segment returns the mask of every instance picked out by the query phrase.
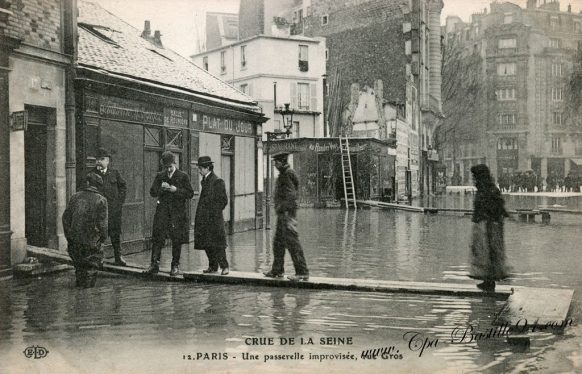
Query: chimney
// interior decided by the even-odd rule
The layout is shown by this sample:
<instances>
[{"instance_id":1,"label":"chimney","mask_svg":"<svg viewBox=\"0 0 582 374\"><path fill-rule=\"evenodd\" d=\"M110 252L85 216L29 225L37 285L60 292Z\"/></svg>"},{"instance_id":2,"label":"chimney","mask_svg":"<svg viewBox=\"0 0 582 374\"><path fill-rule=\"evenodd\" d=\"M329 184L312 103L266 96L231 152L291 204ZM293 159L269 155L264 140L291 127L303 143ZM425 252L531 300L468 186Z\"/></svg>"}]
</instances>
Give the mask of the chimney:
<instances>
[{"instance_id":1,"label":"chimney","mask_svg":"<svg viewBox=\"0 0 582 374\"><path fill-rule=\"evenodd\" d=\"M161 32L158 30L157 29L154 33L153 42L155 45L161 48L163 48L163 46L161 40Z\"/></svg>"},{"instance_id":2,"label":"chimney","mask_svg":"<svg viewBox=\"0 0 582 374\"><path fill-rule=\"evenodd\" d=\"M572 9L571 3L570 5L569 3L567 10L568 8L568 13L571 13Z\"/></svg>"},{"instance_id":3,"label":"chimney","mask_svg":"<svg viewBox=\"0 0 582 374\"><path fill-rule=\"evenodd\" d=\"M141 35L142 38L147 39L149 38L151 33L150 22L149 20L145 20L144 25L144 29Z\"/></svg>"},{"instance_id":4,"label":"chimney","mask_svg":"<svg viewBox=\"0 0 582 374\"><path fill-rule=\"evenodd\" d=\"M536 8L537 0L528 0L527 5L527 9L534 9Z\"/></svg>"}]
</instances>

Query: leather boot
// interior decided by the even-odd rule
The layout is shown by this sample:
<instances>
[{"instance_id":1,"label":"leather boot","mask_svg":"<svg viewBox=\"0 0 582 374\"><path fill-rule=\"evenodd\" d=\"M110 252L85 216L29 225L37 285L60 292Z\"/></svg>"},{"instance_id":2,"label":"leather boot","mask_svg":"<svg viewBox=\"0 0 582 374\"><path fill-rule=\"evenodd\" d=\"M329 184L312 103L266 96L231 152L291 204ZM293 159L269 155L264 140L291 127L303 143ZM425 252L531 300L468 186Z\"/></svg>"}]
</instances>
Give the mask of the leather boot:
<instances>
[{"instance_id":1,"label":"leather boot","mask_svg":"<svg viewBox=\"0 0 582 374\"><path fill-rule=\"evenodd\" d=\"M113 245L115 260L115 264L121 266L126 266L127 264L126 262L121 255L121 249L119 244L114 244L116 245Z\"/></svg>"},{"instance_id":2,"label":"leather boot","mask_svg":"<svg viewBox=\"0 0 582 374\"><path fill-rule=\"evenodd\" d=\"M144 274L151 275L155 274L159 272L159 263L155 262L152 262L149 267L148 269L143 272Z\"/></svg>"}]
</instances>

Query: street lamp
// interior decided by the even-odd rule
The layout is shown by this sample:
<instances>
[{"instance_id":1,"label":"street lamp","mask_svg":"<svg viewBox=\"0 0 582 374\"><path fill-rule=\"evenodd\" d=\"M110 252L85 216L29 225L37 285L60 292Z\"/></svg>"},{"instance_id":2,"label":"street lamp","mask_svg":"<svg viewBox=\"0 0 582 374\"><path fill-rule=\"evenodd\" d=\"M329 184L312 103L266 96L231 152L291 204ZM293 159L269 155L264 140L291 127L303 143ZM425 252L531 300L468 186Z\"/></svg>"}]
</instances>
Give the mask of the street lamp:
<instances>
[{"instance_id":1,"label":"street lamp","mask_svg":"<svg viewBox=\"0 0 582 374\"><path fill-rule=\"evenodd\" d=\"M291 131L293 124L293 118L294 110L289 108L290 107L290 103L285 103L284 107L275 108L275 111L279 111L283 119L283 125L285 129L285 132L280 131L270 132L269 131L265 132L267 138L266 147L267 169L266 191L265 196L266 200L265 221L266 230L271 228L270 221L270 213L271 173L270 142L277 139L283 139L291 135Z\"/></svg>"}]
</instances>

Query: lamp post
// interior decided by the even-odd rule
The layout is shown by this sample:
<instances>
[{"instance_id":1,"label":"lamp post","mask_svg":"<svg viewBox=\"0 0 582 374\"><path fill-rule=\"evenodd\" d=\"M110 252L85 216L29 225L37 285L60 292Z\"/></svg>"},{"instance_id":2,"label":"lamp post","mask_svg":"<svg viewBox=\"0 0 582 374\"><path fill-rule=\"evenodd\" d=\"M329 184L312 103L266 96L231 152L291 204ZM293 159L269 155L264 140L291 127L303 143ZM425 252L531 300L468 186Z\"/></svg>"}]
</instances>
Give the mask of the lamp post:
<instances>
[{"instance_id":1,"label":"lamp post","mask_svg":"<svg viewBox=\"0 0 582 374\"><path fill-rule=\"evenodd\" d=\"M283 124L286 132L277 131L275 132L265 132L267 138L266 147L267 169L266 191L265 195L266 201L266 207L265 211L266 219L266 229L271 229L270 220L270 205L271 183L271 165L270 148L272 140L280 139L284 139L291 135L291 131L293 124L293 118L294 110L289 108L290 104L285 102L284 107L280 107L279 109L275 108L275 111L279 111L283 119Z\"/></svg>"}]
</instances>

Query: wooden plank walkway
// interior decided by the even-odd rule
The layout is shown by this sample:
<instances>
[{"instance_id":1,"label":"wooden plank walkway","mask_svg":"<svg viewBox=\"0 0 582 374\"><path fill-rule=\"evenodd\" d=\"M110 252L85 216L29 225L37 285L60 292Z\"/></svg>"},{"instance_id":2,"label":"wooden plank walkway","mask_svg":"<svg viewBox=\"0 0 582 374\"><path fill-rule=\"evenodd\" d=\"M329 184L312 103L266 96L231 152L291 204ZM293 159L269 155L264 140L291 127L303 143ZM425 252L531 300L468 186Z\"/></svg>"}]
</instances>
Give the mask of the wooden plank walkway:
<instances>
[{"instance_id":1,"label":"wooden plank walkway","mask_svg":"<svg viewBox=\"0 0 582 374\"><path fill-rule=\"evenodd\" d=\"M248 285L269 287L368 292L437 295L467 297L479 297L488 296L507 301L498 319L498 323L505 321L516 324L519 319L527 319L530 324L537 320L539 324L551 322L558 322L566 319L574 290L566 289L532 288L516 286L498 285L494 293L485 293L472 284L424 282L396 281L338 278L310 277L309 281L294 282L284 278L268 278L259 273L231 271L229 275L207 274L201 272L186 272L174 277L169 276L168 268L152 276L143 274L144 268L132 265L126 266L117 266L111 263L105 263L102 270L108 272L155 281L210 283L237 285ZM29 255L42 259L71 264L71 260L66 254L53 250L28 246Z\"/></svg>"}]
</instances>

